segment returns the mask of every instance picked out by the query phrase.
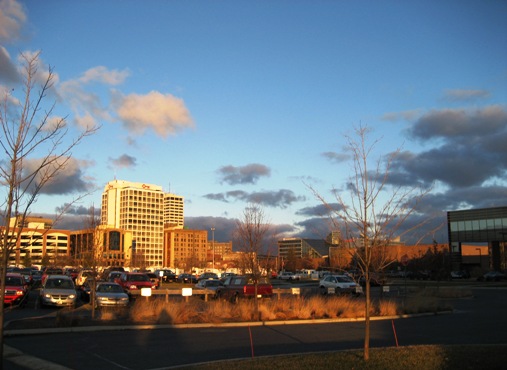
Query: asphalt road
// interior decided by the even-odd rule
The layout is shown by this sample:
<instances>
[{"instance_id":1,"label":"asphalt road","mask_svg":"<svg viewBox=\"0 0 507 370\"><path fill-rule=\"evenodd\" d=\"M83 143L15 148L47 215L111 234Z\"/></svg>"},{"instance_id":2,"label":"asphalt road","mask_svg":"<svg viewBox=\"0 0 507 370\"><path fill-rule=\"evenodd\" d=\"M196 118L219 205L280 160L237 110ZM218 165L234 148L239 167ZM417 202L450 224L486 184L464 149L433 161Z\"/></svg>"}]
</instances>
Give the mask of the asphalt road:
<instances>
[{"instance_id":1,"label":"asphalt road","mask_svg":"<svg viewBox=\"0 0 507 370\"><path fill-rule=\"evenodd\" d=\"M364 337L364 322L359 322L296 325L223 327L210 327L179 329L131 330L99 332L88 332L11 337L5 339L6 344L38 358L50 361L72 369L158 369L187 364L236 358L246 358L282 354L362 348ZM507 342L507 287L484 287L473 288L474 298L452 299L453 313L392 320L371 321L371 347L396 346L395 332L399 346L422 344L497 344Z\"/></svg>"}]
</instances>

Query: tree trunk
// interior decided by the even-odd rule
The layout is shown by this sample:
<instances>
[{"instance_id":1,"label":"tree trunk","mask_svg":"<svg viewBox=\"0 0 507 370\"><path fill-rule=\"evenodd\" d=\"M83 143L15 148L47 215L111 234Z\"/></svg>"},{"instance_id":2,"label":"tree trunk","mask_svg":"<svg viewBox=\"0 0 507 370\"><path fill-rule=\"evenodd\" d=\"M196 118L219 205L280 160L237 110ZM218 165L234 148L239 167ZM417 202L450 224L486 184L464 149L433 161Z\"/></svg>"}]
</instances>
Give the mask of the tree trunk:
<instances>
[{"instance_id":1,"label":"tree trunk","mask_svg":"<svg viewBox=\"0 0 507 370\"><path fill-rule=\"evenodd\" d=\"M370 284L369 279L366 279L365 290L365 325L364 348L364 360L367 361L369 360L370 334L370 308L371 304L370 297Z\"/></svg>"}]
</instances>

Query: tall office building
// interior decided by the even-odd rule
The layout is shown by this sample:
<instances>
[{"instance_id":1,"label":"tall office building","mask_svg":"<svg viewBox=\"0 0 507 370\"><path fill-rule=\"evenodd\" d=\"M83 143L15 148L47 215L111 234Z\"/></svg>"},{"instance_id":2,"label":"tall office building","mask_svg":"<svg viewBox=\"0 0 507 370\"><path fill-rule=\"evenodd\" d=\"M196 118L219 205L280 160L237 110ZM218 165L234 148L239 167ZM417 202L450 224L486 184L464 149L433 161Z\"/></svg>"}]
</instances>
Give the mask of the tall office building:
<instances>
[{"instance_id":1,"label":"tall office building","mask_svg":"<svg viewBox=\"0 0 507 370\"><path fill-rule=\"evenodd\" d=\"M132 233L132 245L124 247L131 250L125 252L131 256L130 265L135 267L146 266L162 266L164 254L164 194L161 186L150 184L132 182L121 180L115 180L109 182L105 187L102 197L101 224L113 228L120 228Z\"/></svg>"},{"instance_id":2,"label":"tall office building","mask_svg":"<svg viewBox=\"0 0 507 370\"><path fill-rule=\"evenodd\" d=\"M175 228L182 229L184 225L184 198L178 195L170 193L164 193L164 224L170 227Z\"/></svg>"}]
</instances>

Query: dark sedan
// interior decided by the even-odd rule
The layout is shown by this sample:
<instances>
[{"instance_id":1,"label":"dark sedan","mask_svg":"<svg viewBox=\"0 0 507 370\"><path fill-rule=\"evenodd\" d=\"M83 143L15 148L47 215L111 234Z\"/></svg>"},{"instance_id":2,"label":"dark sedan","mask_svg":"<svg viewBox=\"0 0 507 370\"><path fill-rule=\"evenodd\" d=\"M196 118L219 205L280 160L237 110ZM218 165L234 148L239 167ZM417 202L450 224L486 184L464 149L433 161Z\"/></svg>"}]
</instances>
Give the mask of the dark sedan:
<instances>
[{"instance_id":1,"label":"dark sedan","mask_svg":"<svg viewBox=\"0 0 507 370\"><path fill-rule=\"evenodd\" d=\"M178 274L177 280L178 282L188 284L186 283L193 284L197 283L197 279L195 275L184 273L179 275Z\"/></svg>"}]
</instances>

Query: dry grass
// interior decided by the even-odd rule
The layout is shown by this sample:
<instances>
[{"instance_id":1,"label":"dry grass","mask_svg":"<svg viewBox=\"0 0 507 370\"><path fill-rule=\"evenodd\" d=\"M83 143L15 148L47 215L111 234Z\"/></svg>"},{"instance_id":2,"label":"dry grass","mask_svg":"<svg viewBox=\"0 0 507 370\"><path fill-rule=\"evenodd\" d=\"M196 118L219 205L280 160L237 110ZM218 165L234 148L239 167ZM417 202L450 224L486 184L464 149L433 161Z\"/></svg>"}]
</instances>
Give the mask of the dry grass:
<instances>
[{"instance_id":1,"label":"dry grass","mask_svg":"<svg viewBox=\"0 0 507 370\"><path fill-rule=\"evenodd\" d=\"M255 300L243 300L236 304L220 300L206 302L196 297L186 301L178 301L150 300L138 299L132 306L130 310L130 319L136 323L182 324L201 323L216 323L250 321L296 320L338 318L360 318L364 317L365 304L363 296L359 298L347 296L319 296L303 297L291 296L278 299L259 300L257 310ZM426 292L420 293L403 300L396 300L387 298L372 301L370 315L375 316L391 316L406 313L414 313L433 312L448 308L439 303L437 298Z\"/></svg>"}]
</instances>

